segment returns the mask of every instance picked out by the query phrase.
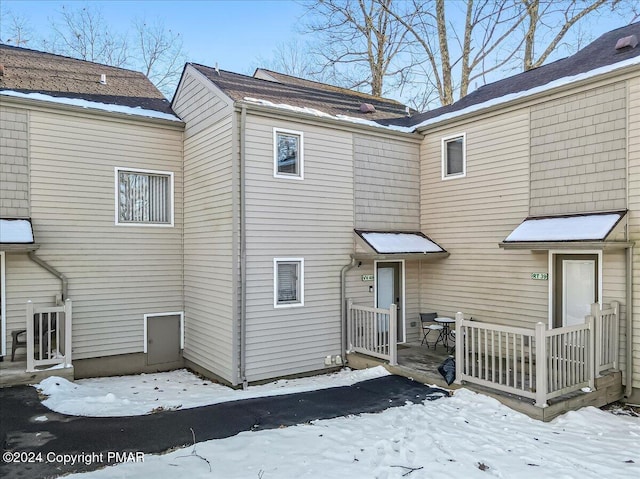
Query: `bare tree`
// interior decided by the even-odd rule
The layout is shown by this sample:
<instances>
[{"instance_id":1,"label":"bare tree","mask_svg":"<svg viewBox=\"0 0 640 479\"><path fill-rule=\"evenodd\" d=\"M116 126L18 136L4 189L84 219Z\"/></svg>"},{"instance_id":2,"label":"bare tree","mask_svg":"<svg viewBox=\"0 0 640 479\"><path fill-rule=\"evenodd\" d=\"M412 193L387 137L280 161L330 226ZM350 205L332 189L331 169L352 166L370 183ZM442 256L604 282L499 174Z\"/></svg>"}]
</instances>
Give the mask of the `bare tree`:
<instances>
[{"instance_id":1,"label":"bare tree","mask_svg":"<svg viewBox=\"0 0 640 479\"><path fill-rule=\"evenodd\" d=\"M4 32L4 38L0 39L2 42L22 47L27 46L31 41L34 35L33 29L30 24L28 19L24 16L15 14L11 12L5 12L2 16L2 25L0 25L0 30Z\"/></svg>"},{"instance_id":2,"label":"bare tree","mask_svg":"<svg viewBox=\"0 0 640 479\"><path fill-rule=\"evenodd\" d=\"M541 0L520 0L527 17L527 26L525 34L525 43L523 61L524 71L541 66L558 47L569 31L577 25L580 21L604 8L609 7L613 10L620 0L571 0L567 1ZM541 54L536 54L537 50L542 50ZM550 40L542 41L543 37Z\"/></svg>"},{"instance_id":3,"label":"bare tree","mask_svg":"<svg viewBox=\"0 0 640 479\"><path fill-rule=\"evenodd\" d=\"M368 88L371 94L378 96L383 95L385 79L399 75L411 66L405 61L397 61L407 46L405 39L407 33L390 13L389 6L393 0L317 0L307 4L309 21L306 26L307 32L314 34L318 39L318 44L312 52L322 59L321 71L337 84L358 89Z\"/></svg>"},{"instance_id":4,"label":"bare tree","mask_svg":"<svg viewBox=\"0 0 640 479\"><path fill-rule=\"evenodd\" d=\"M260 57L256 59L256 67L261 67L269 69L292 76L320 81L326 81L321 71L318 67L319 61L314 55L310 46L294 39L288 42L284 42L277 45L270 58Z\"/></svg>"},{"instance_id":5,"label":"bare tree","mask_svg":"<svg viewBox=\"0 0 640 479\"><path fill-rule=\"evenodd\" d=\"M52 39L45 43L50 51L80 59L122 67L126 66L128 62L128 44L125 36L120 35L108 25L99 9L86 6L75 9L68 8L63 5L60 11L58 19L53 20L51 25L53 34Z\"/></svg>"},{"instance_id":6,"label":"bare tree","mask_svg":"<svg viewBox=\"0 0 640 479\"><path fill-rule=\"evenodd\" d=\"M503 1L482 0L478 1L470 0L455 3L436 0L427 3L414 0L402 5L411 9L409 13L399 9L389 10L390 14L405 27L412 37L415 55L422 58L422 63L428 65L430 73L430 82L437 91L441 105L453 104L457 91L460 97L466 95L473 81L505 66L514 57L515 51L506 52L501 48L516 30L526 16ZM464 5L464 10L457 13L456 17L464 16L463 29L457 29L449 19L450 10Z\"/></svg>"},{"instance_id":7,"label":"bare tree","mask_svg":"<svg viewBox=\"0 0 640 479\"><path fill-rule=\"evenodd\" d=\"M187 59L183 49L182 37L168 28L159 20L153 23L149 23L137 19L134 23L135 38L131 50L136 60L136 64L149 79L162 91L167 94L167 90L172 90L181 75L182 68Z\"/></svg>"}]
</instances>

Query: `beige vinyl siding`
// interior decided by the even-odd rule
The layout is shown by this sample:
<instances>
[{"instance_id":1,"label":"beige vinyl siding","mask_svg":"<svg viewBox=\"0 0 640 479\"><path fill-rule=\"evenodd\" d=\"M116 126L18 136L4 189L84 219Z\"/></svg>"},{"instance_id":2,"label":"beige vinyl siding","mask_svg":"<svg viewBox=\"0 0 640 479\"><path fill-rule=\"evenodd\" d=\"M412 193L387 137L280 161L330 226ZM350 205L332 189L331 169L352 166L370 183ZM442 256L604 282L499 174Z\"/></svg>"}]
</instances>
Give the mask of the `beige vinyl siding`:
<instances>
[{"instance_id":1,"label":"beige vinyl siding","mask_svg":"<svg viewBox=\"0 0 640 479\"><path fill-rule=\"evenodd\" d=\"M143 314L182 311L182 132L178 129L137 121L122 121L108 116L78 115L36 110L30 112L31 196L31 210L35 236L41 247L36 253L69 278L69 298L74 301L73 330L74 358L79 359L143 351ZM174 172L175 186L175 227L115 226L115 167L150 169ZM22 284L29 292L16 291L16 296L41 295L36 285Z\"/></svg>"},{"instance_id":2,"label":"beige vinyl siding","mask_svg":"<svg viewBox=\"0 0 640 479\"><path fill-rule=\"evenodd\" d=\"M436 311L441 315L452 316L459 310L480 320L523 326L547 319L548 313L548 282L531 280L531 272L547 272L548 266L547 255L528 251L506 251L497 246L529 213L529 114L527 109L454 124L426 134L421 153L421 229L451 254L447 259L422 264L421 311ZM441 180L441 137L466 132L466 177L447 180Z\"/></svg>"},{"instance_id":3,"label":"beige vinyl siding","mask_svg":"<svg viewBox=\"0 0 640 479\"><path fill-rule=\"evenodd\" d=\"M368 136L356 134L353 139L354 145L355 222L357 228L366 229L416 231L419 227L419 203L420 187L419 144L411 141L396 140L368 135Z\"/></svg>"},{"instance_id":4,"label":"beige vinyl siding","mask_svg":"<svg viewBox=\"0 0 640 479\"><path fill-rule=\"evenodd\" d=\"M340 270L349 263L353 245L353 189L352 140L351 133L250 114L247 118L246 143L246 231L247 265L246 310L247 332L246 340L247 380L253 381L290 374L323 369L325 356L340 354ZM273 127L303 132L304 138L304 180L273 178ZM273 258L304 258L304 306L274 309Z\"/></svg>"},{"instance_id":5,"label":"beige vinyl siding","mask_svg":"<svg viewBox=\"0 0 640 479\"><path fill-rule=\"evenodd\" d=\"M30 216L29 201L28 123L28 110L0 106L0 217L7 218L26 218Z\"/></svg>"},{"instance_id":6,"label":"beige vinyl siding","mask_svg":"<svg viewBox=\"0 0 640 479\"><path fill-rule=\"evenodd\" d=\"M232 117L230 111L228 117L185 140L185 222L184 245L185 307L186 316L184 357L206 368L230 382L237 383L233 343L233 266L232 159Z\"/></svg>"},{"instance_id":7,"label":"beige vinyl siding","mask_svg":"<svg viewBox=\"0 0 640 479\"><path fill-rule=\"evenodd\" d=\"M634 77L627 82L628 93L628 107L629 111L628 126L628 211L629 240L640 244L640 107L640 77ZM633 350L632 354L633 360L633 375L632 386L640 389L640 250L637 245L634 250L633 263Z\"/></svg>"},{"instance_id":8,"label":"beige vinyl siding","mask_svg":"<svg viewBox=\"0 0 640 479\"><path fill-rule=\"evenodd\" d=\"M619 82L531 106L531 205L530 214L536 216L622 209L626 207L626 93L625 82Z\"/></svg>"},{"instance_id":9,"label":"beige vinyl siding","mask_svg":"<svg viewBox=\"0 0 640 479\"><path fill-rule=\"evenodd\" d=\"M11 354L11 331L26 329L26 304L29 300L38 305L55 305L55 295L60 293L61 287L60 280L56 278L29 259L27 253L5 252L6 294L6 354L5 361L9 361ZM25 349L23 348L16 351L16 358L24 357Z\"/></svg>"},{"instance_id":10,"label":"beige vinyl siding","mask_svg":"<svg viewBox=\"0 0 640 479\"><path fill-rule=\"evenodd\" d=\"M185 123L185 139L195 135L211 127L229 116L231 102L227 97L216 94L215 88L211 83L192 67L188 65L183 79L171 107Z\"/></svg>"},{"instance_id":11,"label":"beige vinyl siding","mask_svg":"<svg viewBox=\"0 0 640 479\"><path fill-rule=\"evenodd\" d=\"M172 106L174 110L185 122L184 161L184 202L185 208L184 247L185 348L183 353L184 357L234 384L238 383L233 328L234 315L233 306L233 220L232 188L233 174L233 128L232 109L228 98L219 95L211 83L188 65Z\"/></svg>"},{"instance_id":12,"label":"beige vinyl siding","mask_svg":"<svg viewBox=\"0 0 640 479\"><path fill-rule=\"evenodd\" d=\"M618 368L622 371L623 377L623 384L626 379L626 331L626 255L625 251L621 250L619 251L603 252L602 293L601 303L606 305L612 301L618 301L620 304L620 319L619 324L620 328L619 341L620 350L619 355L619 364Z\"/></svg>"}]
</instances>

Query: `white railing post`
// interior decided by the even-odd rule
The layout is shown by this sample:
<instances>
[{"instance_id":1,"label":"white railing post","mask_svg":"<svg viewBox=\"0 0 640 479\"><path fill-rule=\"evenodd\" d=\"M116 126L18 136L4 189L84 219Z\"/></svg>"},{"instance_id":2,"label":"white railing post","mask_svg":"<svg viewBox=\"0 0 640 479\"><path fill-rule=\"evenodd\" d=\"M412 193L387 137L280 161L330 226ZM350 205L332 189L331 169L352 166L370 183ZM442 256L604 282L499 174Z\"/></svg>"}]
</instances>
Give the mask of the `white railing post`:
<instances>
[{"instance_id":1,"label":"white railing post","mask_svg":"<svg viewBox=\"0 0 640 479\"><path fill-rule=\"evenodd\" d=\"M389 351L390 357L389 364L393 366L397 364L397 307L395 304L391 304L389 310Z\"/></svg>"},{"instance_id":2,"label":"white railing post","mask_svg":"<svg viewBox=\"0 0 640 479\"><path fill-rule=\"evenodd\" d=\"M67 367L71 366L72 362L72 302L70 299L66 299L64 307L65 320L64 327L64 366Z\"/></svg>"},{"instance_id":3,"label":"white railing post","mask_svg":"<svg viewBox=\"0 0 640 479\"><path fill-rule=\"evenodd\" d=\"M588 375L589 387L591 390L595 390L595 378L596 372L599 376L601 357L596 352L597 345L600 344L600 339L596 340L596 331L595 323L596 323L594 315L587 315L586 320L588 325L589 337L589 342L587 352L587 359ZM600 320L599 325L603 324ZM598 314L596 310L596 315Z\"/></svg>"},{"instance_id":4,"label":"white railing post","mask_svg":"<svg viewBox=\"0 0 640 479\"><path fill-rule=\"evenodd\" d=\"M465 333L463 323L463 312L457 312L455 316L455 328L456 333L455 338L455 361L456 365L455 370L455 378L454 382L457 384L462 384L463 364L464 345L463 344Z\"/></svg>"},{"instance_id":5,"label":"white railing post","mask_svg":"<svg viewBox=\"0 0 640 479\"><path fill-rule=\"evenodd\" d=\"M27 342L26 348L27 350L27 371L35 371L34 358L34 310L32 301L28 299L26 307L26 320Z\"/></svg>"},{"instance_id":6,"label":"white railing post","mask_svg":"<svg viewBox=\"0 0 640 479\"><path fill-rule=\"evenodd\" d=\"M601 315L600 305L597 302L590 305L590 314L585 317L585 323L590 324L590 335L593 336L594 346L592 351L594 367L595 367L595 375L600 376L600 366L602 363L602 353L603 355L602 341L605 336L605 332L603 331L604 325ZM591 337L588 341L591 348Z\"/></svg>"},{"instance_id":7,"label":"white railing post","mask_svg":"<svg viewBox=\"0 0 640 479\"><path fill-rule=\"evenodd\" d=\"M613 310L614 318L612 322L611 334L613 335L613 350L612 354L613 364L613 369L618 370L619 348L619 307L620 305L618 301L611 301L610 306Z\"/></svg>"},{"instance_id":8,"label":"white railing post","mask_svg":"<svg viewBox=\"0 0 640 479\"><path fill-rule=\"evenodd\" d=\"M535 345L536 377L535 382L536 386L535 399L535 405L538 407L544 408L548 406L546 398L547 394L547 370L546 331L546 327L544 323L538 322L535 327Z\"/></svg>"}]
</instances>

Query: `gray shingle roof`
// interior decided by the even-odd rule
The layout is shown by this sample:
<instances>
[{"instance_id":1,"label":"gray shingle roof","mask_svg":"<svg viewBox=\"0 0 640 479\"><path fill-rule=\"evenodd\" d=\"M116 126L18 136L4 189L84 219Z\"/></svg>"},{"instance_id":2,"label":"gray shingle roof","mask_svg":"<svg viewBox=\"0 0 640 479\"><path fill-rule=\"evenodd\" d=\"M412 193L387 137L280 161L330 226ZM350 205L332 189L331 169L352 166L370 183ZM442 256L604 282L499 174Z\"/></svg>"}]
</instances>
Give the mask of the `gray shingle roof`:
<instances>
[{"instance_id":1,"label":"gray shingle roof","mask_svg":"<svg viewBox=\"0 0 640 479\"><path fill-rule=\"evenodd\" d=\"M247 98L253 98L291 106L312 108L331 115L345 115L358 118L373 120L385 118L400 118L406 116L405 106L397 101L373 96L333 86L270 72L275 81L267 80L216 69L202 65L190 63L193 67L204 75L234 101L241 101ZM363 102L371 104L377 109L374 113L362 113L359 108Z\"/></svg>"},{"instance_id":2,"label":"gray shingle roof","mask_svg":"<svg viewBox=\"0 0 640 479\"><path fill-rule=\"evenodd\" d=\"M480 104L509 94L521 92L544 85L559 79L587 72L616 63L621 62L640 55L640 46L617 51L615 47L619 38L635 35L640 39L640 22L607 32L573 55L535 69L527 71L481 87L452 104L406 118L400 120L380 121L380 123L404 126L412 126L448 113L455 112L471 106Z\"/></svg>"},{"instance_id":3,"label":"gray shingle roof","mask_svg":"<svg viewBox=\"0 0 640 479\"><path fill-rule=\"evenodd\" d=\"M11 90L26 93L40 93L56 97L75 98L108 104L142 108L165 113L172 113L169 103L145 75L138 72L23 48L0 44L0 63L4 68L4 72L0 77L0 90ZM100 84L101 73L106 75L106 84Z\"/></svg>"}]
</instances>

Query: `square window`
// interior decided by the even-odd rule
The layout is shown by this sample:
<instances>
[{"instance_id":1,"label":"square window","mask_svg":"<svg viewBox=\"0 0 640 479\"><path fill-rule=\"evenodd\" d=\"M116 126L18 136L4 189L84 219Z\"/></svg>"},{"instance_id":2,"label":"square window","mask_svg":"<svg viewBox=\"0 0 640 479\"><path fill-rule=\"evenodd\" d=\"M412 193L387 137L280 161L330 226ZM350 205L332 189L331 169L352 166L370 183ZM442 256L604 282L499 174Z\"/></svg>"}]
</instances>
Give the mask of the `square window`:
<instances>
[{"instance_id":1,"label":"square window","mask_svg":"<svg viewBox=\"0 0 640 479\"><path fill-rule=\"evenodd\" d=\"M116 182L116 224L120 225L124 224L158 226L173 226L173 173L147 170L127 169L115 168Z\"/></svg>"},{"instance_id":2,"label":"square window","mask_svg":"<svg viewBox=\"0 0 640 479\"><path fill-rule=\"evenodd\" d=\"M442 178L444 179L458 177L462 177L466 175L466 134L459 134L442 139Z\"/></svg>"},{"instance_id":3,"label":"square window","mask_svg":"<svg viewBox=\"0 0 640 479\"><path fill-rule=\"evenodd\" d=\"M304 267L304 260L301 258L276 258L274 261L274 307L281 307L302 306L304 303Z\"/></svg>"},{"instance_id":4,"label":"square window","mask_svg":"<svg viewBox=\"0 0 640 479\"><path fill-rule=\"evenodd\" d=\"M303 179L303 136L302 132L279 129L274 129L274 176L280 178L284 178Z\"/></svg>"}]
</instances>

